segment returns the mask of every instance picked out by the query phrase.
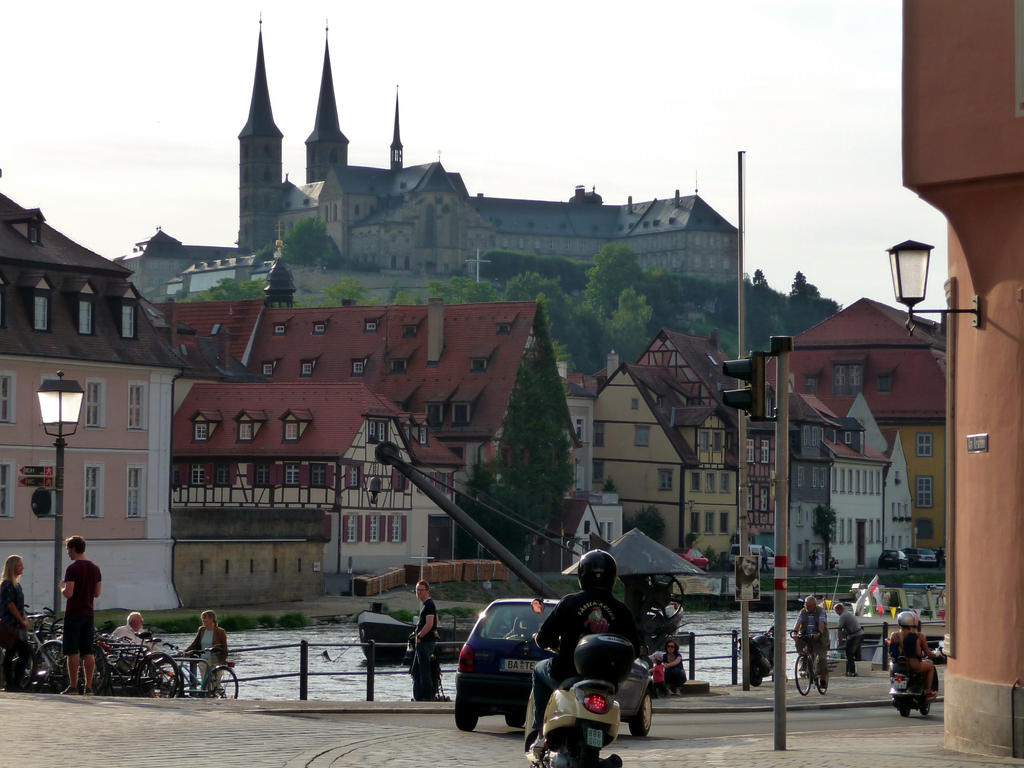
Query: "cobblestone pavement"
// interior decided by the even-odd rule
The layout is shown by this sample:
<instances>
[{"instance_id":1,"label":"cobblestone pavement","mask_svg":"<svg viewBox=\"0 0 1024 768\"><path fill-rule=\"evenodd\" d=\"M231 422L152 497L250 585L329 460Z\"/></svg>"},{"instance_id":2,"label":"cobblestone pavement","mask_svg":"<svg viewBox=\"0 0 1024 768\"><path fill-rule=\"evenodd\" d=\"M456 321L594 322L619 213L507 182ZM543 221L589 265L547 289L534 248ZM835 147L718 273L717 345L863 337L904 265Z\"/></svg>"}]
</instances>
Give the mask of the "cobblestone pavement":
<instances>
[{"instance_id":1,"label":"cobblestone pavement","mask_svg":"<svg viewBox=\"0 0 1024 768\"><path fill-rule=\"evenodd\" d=\"M158 768L198 763L229 767L341 768L345 767L438 768L473 766L525 768L519 733L473 732L427 727L423 714L450 711L452 705L397 702L285 702L164 700L0 694L0 719L7 733L24 735L8 742L4 762L8 765L70 765L101 768L124 766ZM901 768L942 768L1022 765L1020 760L979 757L943 750L941 721L904 731L894 711L893 726L866 738L864 733L828 735L827 742L808 749L789 740L790 751L775 752L771 735L692 739L622 739L615 747L627 766L665 768L696 764L706 768L875 768L898 763ZM712 689L711 694L658 700L655 713L753 711L771 708L771 682L748 692L732 687ZM790 707L887 706L887 678L877 673L867 678L834 680L827 696L790 697ZM374 713L401 713L403 717L374 718Z\"/></svg>"}]
</instances>

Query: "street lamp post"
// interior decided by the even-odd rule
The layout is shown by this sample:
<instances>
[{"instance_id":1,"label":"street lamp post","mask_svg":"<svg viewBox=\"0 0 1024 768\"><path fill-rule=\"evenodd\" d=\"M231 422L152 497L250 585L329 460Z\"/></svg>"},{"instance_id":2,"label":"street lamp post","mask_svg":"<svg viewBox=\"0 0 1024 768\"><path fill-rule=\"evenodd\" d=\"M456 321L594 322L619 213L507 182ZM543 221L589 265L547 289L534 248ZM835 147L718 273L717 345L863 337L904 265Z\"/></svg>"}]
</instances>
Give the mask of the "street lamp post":
<instances>
[{"instance_id":1,"label":"street lamp post","mask_svg":"<svg viewBox=\"0 0 1024 768\"><path fill-rule=\"evenodd\" d=\"M76 380L64 380L64 372L59 370L56 380L50 379L43 382L37 391L43 428L46 434L55 437L56 461L54 484L55 495L54 516L53 610L55 615L60 612L61 555L63 530L64 451L66 446L65 436L74 434L77 429L84 392Z\"/></svg>"}]
</instances>

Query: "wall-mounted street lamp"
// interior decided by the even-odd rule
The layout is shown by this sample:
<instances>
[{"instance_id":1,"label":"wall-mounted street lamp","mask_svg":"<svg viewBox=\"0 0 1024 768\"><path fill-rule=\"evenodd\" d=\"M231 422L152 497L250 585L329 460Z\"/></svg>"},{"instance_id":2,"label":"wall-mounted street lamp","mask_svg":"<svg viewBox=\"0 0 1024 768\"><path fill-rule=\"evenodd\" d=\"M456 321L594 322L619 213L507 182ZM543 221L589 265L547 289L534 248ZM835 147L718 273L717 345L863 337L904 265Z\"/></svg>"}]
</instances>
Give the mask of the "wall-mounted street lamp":
<instances>
[{"instance_id":1,"label":"wall-mounted street lamp","mask_svg":"<svg viewBox=\"0 0 1024 768\"><path fill-rule=\"evenodd\" d=\"M977 294L972 297L972 309L962 309L915 310L915 306L925 298L928 271L930 256L933 246L909 240L889 248L891 270L896 300L908 308L908 317L906 325L909 334L913 333L914 327L913 318L914 314L932 313L941 315L966 313L974 315L970 325L976 328L981 324L980 300Z\"/></svg>"},{"instance_id":2,"label":"wall-mounted street lamp","mask_svg":"<svg viewBox=\"0 0 1024 768\"><path fill-rule=\"evenodd\" d=\"M74 434L77 429L84 392L76 380L64 380L64 371L57 371L57 378L44 381L37 391L43 428L46 434L55 437L56 461L54 484L55 496L53 600L52 607L55 615L60 613L60 590L63 536L63 504L65 436Z\"/></svg>"}]
</instances>

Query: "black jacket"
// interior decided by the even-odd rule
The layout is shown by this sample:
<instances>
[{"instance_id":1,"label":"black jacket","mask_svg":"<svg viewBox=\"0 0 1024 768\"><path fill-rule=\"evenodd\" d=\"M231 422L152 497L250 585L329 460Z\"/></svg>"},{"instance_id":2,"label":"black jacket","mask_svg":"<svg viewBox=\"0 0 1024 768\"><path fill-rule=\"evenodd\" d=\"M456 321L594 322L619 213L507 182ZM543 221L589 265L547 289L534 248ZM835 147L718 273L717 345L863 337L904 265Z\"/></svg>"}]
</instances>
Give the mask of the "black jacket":
<instances>
[{"instance_id":1,"label":"black jacket","mask_svg":"<svg viewBox=\"0 0 1024 768\"><path fill-rule=\"evenodd\" d=\"M627 606L613 597L609 592L594 590L584 590L564 597L544 622L537 635L537 644L543 648L555 649L557 653L552 663L552 675L557 679L561 680L576 674L573 658L573 653L580 638L587 634L610 633L621 635L631 642L635 652L639 653L640 644L634 619Z\"/></svg>"}]
</instances>

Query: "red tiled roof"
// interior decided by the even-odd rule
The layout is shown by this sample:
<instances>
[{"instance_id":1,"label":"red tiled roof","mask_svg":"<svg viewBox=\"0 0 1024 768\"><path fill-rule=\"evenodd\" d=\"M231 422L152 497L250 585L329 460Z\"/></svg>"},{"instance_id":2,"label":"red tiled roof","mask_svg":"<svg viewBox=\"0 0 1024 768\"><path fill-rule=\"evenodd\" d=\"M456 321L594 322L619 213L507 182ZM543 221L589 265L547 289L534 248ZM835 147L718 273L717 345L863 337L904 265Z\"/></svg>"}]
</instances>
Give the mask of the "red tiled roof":
<instances>
[{"instance_id":1,"label":"red tiled roof","mask_svg":"<svg viewBox=\"0 0 1024 768\"><path fill-rule=\"evenodd\" d=\"M230 334L229 352L232 356L245 362L245 353L259 321L264 305L263 299L247 299L245 300L197 302L167 302L153 304L163 315L169 325L172 321L182 323L194 329L198 336L203 337L212 335L214 326L219 325L227 329Z\"/></svg>"},{"instance_id":2,"label":"red tiled roof","mask_svg":"<svg viewBox=\"0 0 1024 768\"><path fill-rule=\"evenodd\" d=\"M311 318L324 319L324 308L266 308L255 338L250 364L256 370L262 360L279 360L271 380L278 381L299 380L299 362L319 354L320 358L311 377L301 379L307 382L360 381L392 402L403 403L411 413L425 413L427 403L446 400L457 392L471 391L477 383L485 383L472 409L470 427L450 428L447 423L437 431L442 438L494 436L504 419L508 398L527 344L532 334L537 305L533 301L444 306L443 353L435 367L427 364L427 345L430 332L427 306L387 306L373 313L378 322L376 332L364 332L368 307L338 307L330 309L330 320L324 334L311 334ZM470 372L471 358L481 349L492 349L485 372ZM408 357L406 373L392 374L389 362L395 350ZM287 318L291 319L284 335L273 335L273 326ZM352 376L352 360L366 360L362 376ZM499 318L505 322L514 317L509 334L497 334ZM404 326L418 326L416 337L403 337Z\"/></svg>"},{"instance_id":3,"label":"red tiled roof","mask_svg":"<svg viewBox=\"0 0 1024 768\"><path fill-rule=\"evenodd\" d=\"M174 416L174 454L181 457L250 456L306 456L339 457L350 447L368 412L400 416L401 412L383 398L371 392L360 382L313 384L270 383L195 383ZM219 412L223 420L207 441L194 443L191 417L197 413ZM307 411L312 420L295 443L284 443L284 427L280 417L286 413ZM238 443L235 418L243 412L252 415L265 413L267 417L251 442Z\"/></svg>"},{"instance_id":4,"label":"red tiled roof","mask_svg":"<svg viewBox=\"0 0 1024 768\"><path fill-rule=\"evenodd\" d=\"M865 460L883 463L888 463L888 458L875 451L869 447L865 447L864 453L860 453L853 449L849 446L842 443L826 440L822 440L823 444L829 449L836 458L856 459Z\"/></svg>"},{"instance_id":5,"label":"red tiled roof","mask_svg":"<svg viewBox=\"0 0 1024 768\"><path fill-rule=\"evenodd\" d=\"M817 376L817 391L812 395L834 414L847 414L855 399L855 395L832 395L832 365L841 362L858 362L862 364L862 392L877 422L883 424L941 420L945 418L945 359L944 340L933 323L925 332L919 330L909 337L904 326L905 314L877 302L862 299L794 338L794 350L790 357L790 369L795 391L806 393L806 377ZM881 393L878 388L878 374L890 374L891 391ZM770 382L775 382L775 362L772 358L766 371Z\"/></svg>"}]
</instances>

